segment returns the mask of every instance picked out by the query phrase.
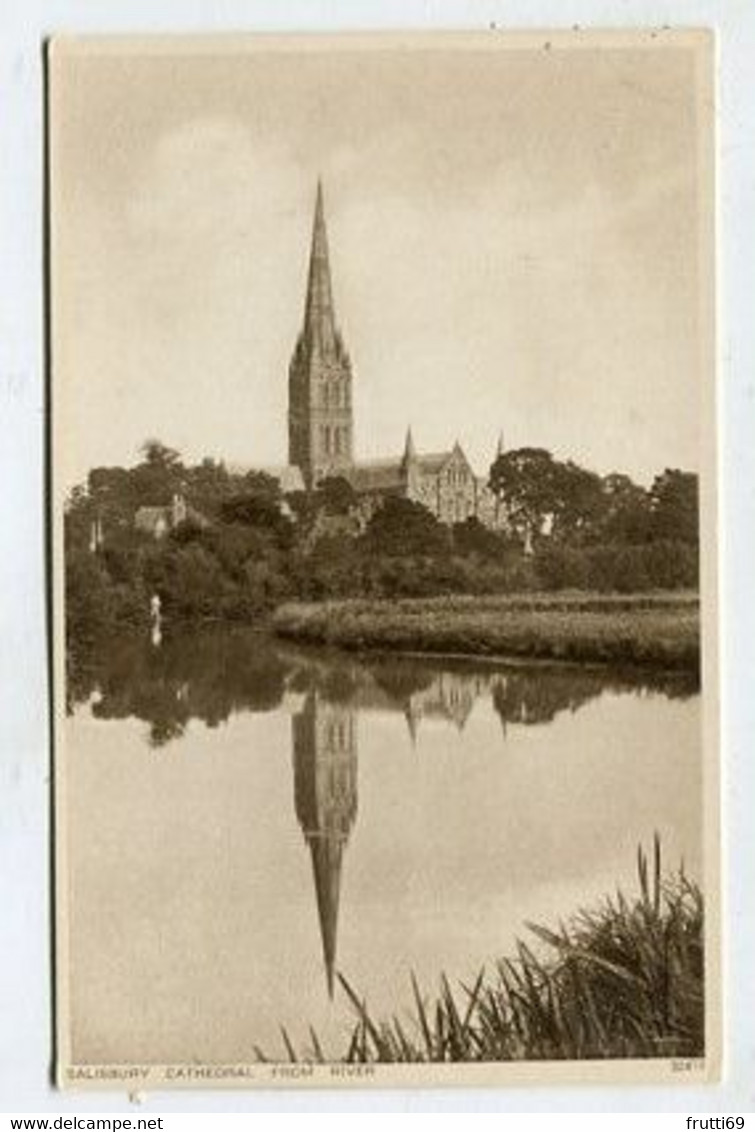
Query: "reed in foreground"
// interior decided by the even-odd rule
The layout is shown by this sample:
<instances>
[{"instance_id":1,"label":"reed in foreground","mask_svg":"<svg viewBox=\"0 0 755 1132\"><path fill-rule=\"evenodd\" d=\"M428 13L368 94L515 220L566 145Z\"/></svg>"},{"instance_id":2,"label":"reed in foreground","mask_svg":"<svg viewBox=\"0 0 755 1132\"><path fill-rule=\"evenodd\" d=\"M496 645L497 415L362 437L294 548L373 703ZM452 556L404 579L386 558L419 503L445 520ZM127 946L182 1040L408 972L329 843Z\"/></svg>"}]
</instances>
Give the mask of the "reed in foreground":
<instances>
[{"instance_id":1,"label":"reed in foreground","mask_svg":"<svg viewBox=\"0 0 755 1132\"><path fill-rule=\"evenodd\" d=\"M338 979L357 1017L347 1047L334 1057L326 1055L316 1034L310 1031L311 1046L298 1054L287 1032L283 1034L287 1060L377 1062L436 1062L635 1058L703 1056L704 1050L703 898L698 886L687 878L683 870L663 880L659 842L656 837L652 865L640 848L638 852L639 894L631 903L620 891L594 911L582 911L556 931L528 924L537 942L532 948L520 940L515 957L500 960L493 972L481 971L474 982L454 991L444 975L437 995L428 999L412 976L413 1002L409 1012L379 1020L342 974Z\"/></svg>"}]
</instances>

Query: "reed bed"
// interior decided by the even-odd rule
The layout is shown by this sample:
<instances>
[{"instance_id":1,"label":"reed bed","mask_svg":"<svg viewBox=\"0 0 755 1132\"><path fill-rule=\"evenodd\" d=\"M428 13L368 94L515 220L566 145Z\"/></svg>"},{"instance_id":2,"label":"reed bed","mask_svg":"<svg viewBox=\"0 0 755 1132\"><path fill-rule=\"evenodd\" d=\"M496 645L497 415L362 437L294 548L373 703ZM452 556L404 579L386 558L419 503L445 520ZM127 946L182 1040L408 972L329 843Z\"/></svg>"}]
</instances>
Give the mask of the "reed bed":
<instances>
[{"instance_id":1,"label":"reed bed","mask_svg":"<svg viewBox=\"0 0 755 1132\"><path fill-rule=\"evenodd\" d=\"M391 601L370 600L284 604L273 616L273 628L281 636L350 649L371 649L560 660L570 662L636 664L696 670L699 666L699 602L695 594L601 595L575 594L469 596Z\"/></svg>"},{"instance_id":2,"label":"reed bed","mask_svg":"<svg viewBox=\"0 0 755 1132\"><path fill-rule=\"evenodd\" d=\"M514 957L501 959L492 971L481 970L476 979L453 990L445 974L435 995L425 995L413 975L411 1008L387 1019L378 1019L342 973L338 979L356 1017L345 1047L335 1057L327 1055L313 1029L307 1047L297 1052L289 1035L282 1031L286 1059L316 1062L435 1062L695 1057L704 1055L704 1023L703 900L699 887L680 869L674 876L662 879L660 846L656 837L652 861L638 849L639 895L631 902L619 891L595 910L579 912L570 923L555 930L528 924L534 943L518 942Z\"/></svg>"}]
</instances>

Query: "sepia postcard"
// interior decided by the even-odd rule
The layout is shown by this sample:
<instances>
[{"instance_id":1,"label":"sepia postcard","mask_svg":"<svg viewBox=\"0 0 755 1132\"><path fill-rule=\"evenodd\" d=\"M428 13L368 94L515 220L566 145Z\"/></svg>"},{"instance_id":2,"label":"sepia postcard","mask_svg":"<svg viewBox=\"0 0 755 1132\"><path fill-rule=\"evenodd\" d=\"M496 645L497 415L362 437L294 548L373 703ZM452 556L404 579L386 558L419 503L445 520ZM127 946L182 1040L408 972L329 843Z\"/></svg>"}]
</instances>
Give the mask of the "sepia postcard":
<instances>
[{"instance_id":1,"label":"sepia postcard","mask_svg":"<svg viewBox=\"0 0 755 1132\"><path fill-rule=\"evenodd\" d=\"M720 889L715 497L714 38L708 30L606 31L52 39L47 50L54 696L56 1075L65 1088L118 1088L685 1082L717 1079L721 1055Z\"/></svg>"}]
</instances>

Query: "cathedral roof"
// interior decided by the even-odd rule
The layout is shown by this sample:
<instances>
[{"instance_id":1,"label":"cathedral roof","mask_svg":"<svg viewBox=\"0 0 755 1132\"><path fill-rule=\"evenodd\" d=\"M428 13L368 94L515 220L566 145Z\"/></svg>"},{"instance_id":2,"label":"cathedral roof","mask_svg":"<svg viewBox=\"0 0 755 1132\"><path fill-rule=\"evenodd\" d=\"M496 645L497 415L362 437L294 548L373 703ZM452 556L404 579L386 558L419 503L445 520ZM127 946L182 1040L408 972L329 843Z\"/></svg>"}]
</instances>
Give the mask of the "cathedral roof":
<instances>
[{"instance_id":1,"label":"cathedral roof","mask_svg":"<svg viewBox=\"0 0 755 1132\"><path fill-rule=\"evenodd\" d=\"M435 474L442 469L452 456L452 450L440 452L423 454L417 455L416 461L421 471L427 474Z\"/></svg>"},{"instance_id":2,"label":"cathedral roof","mask_svg":"<svg viewBox=\"0 0 755 1132\"><path fill-rule=\"evenodd\" d=\"M399 490L404 482L401 459L394 459L378 460L356 464L345 473L355 491L362 492Z\"/></svg>"},{"instance_id":3,"label":"cathedral roof","mask_svg":"<svg viewBox=\"0 0 755 1132\"><path fill-rule=\"evenodd\" d=\"M269 476L277 481L282 494L304 490L305 486L301 470L297 465L291 464L265 465L251 465L239 463L228 463L228 471L233 475L246 475L252 472L259 472Z\"/></svg>"},{"instance_id":4,"label":"cathedral roof","mask_svg":"<svg viewBox=\"0 0 755 1132\"><path fill-rule=\"evenodd\" d=\"M406 482L406 451L402 457L366 461L355 464L343 474L347 476L356 492L386 492L402 488ZM439 474L457 452L461 455L462 460L468 465L466 456L458 445L453 449L439 452L420 454L410 454L411 461L421 474L430 476Z\"/></svg>"}]
</instances>

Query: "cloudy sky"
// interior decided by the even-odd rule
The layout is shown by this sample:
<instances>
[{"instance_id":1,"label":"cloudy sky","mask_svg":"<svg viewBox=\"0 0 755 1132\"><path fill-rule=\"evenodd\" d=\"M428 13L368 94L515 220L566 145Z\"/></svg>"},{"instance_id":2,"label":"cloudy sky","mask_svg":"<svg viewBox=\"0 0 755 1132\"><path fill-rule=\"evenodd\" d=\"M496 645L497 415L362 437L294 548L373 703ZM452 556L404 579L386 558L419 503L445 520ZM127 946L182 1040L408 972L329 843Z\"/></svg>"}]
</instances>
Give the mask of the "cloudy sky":
<instances>
[{"instance_id":1,"label":"cloudy sky","mask_svg":"<svg viewBox=\"0 0 755 1132\"><path fill-rule=\"evenodd\" d=\"M605 472L623 469L646 483L665 466L697 467L701 353L696 55L686 47L591 49L528 47L456 50L444 39L430 49L235 48L164 43L148 52L126 46L59 50L53 58L53 359L64 480L80 480L92 465L134 462L144 438L157 436L192 460L207 455L250 464L286 461L287 366L301 320L316 178L323 178L337 316L353 361L357 452L366 458L400 451L408 422L420 449L442 449L459 437L479 471L487 467L500 429L508 446L539 445Z\"/></svg>"}]
</instances>

